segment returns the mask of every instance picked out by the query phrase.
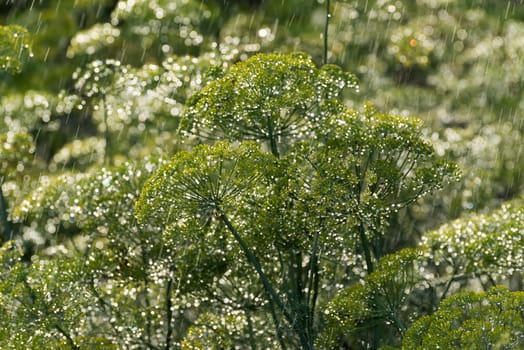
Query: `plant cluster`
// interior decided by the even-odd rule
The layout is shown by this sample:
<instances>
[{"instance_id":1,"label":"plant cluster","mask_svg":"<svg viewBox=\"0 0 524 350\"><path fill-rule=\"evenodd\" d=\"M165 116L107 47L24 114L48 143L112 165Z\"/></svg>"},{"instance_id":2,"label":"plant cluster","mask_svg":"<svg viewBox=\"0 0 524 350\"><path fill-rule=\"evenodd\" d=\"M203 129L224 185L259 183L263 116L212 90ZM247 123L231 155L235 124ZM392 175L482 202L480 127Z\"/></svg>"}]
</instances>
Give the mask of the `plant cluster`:
<instances>
[{"instance_id":1,"label":"plant cluster","mask_svg":"<svg viewBox=\"0 0 524 350\"><path fill-rule=\"evenodd\" d=\"M0 6L7 25L0 27L0 313L0 348L5 349L333 349L522 348L523 342L522 274L524 261L522 187L522 66L524 12L513 1L469 0L240 1L156 0L63 0L57 4L42 2L9 2Z\"/></svg>"}]
</instances>

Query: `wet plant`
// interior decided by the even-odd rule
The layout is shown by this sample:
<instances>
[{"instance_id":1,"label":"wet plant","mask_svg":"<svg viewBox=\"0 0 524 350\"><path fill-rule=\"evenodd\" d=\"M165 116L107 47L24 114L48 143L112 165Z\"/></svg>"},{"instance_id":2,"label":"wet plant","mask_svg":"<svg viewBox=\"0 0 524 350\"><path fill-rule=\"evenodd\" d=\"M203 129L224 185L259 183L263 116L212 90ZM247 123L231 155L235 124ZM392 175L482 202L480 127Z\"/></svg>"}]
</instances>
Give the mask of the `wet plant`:
<instances>
[{"instance_id":1,"label":"wet plant","mask_svg":"<svg viewBox=\"0 0 524 350\"><path fill-rule=\"evenodd\" d=\"M0 249L0 347L8 349L246 349L423 348L446 347L520 348L522 322L519 291L522 287L522 90L523 13L518 1L426 0L288 0L173 0L63 0L56 2L7 1L0 5L0 122L0 225L3 245ZM459 182L457 164L464 174Z\"/></svg>"},{"instance_id":2,"label":"wet plant","mask_svg":"<svg viewBox=\"0 0 524 350\"><path fill-rule=\"evenodd\" d=\"M194 147L194 151L178 153L146 183L137 207L140 224L169 234L182 257L186 249L202 245L202 250L212 244L223 257L223 269L217 270L219 282L221 274L242 277L250 267L258 278L254 281L262 290L266 302L263 309L272 320L275 334L281 347L313 348L319 329L317 305L329 297L319 288L322 283L333 285L344 283L345 278L332 269L334 265L363 267L358 262L344 259L344 250L349 247L364 253L366 272L371 273L383 254L384 229L391 214L441 186L443 182L455 177L456 170L453 164L437 159L430 145L420 138L420 127L416 120L381 114L369 106L360 111L345 110L337 101L341 89L349 85L344 79L334 77L347 76L333 66L323 66L316 77L311 75L315 68L302 56L258 55L243 63L234 66L228 74L210 84L197 95L187 116L192 132L207 139L224 138L241 143L235 144L222 142ZM286 85L279 90L274 83L282 80ZM318 80L310 85L306 77ZM294 77L281 80L280 75ZM244 139L260 141L247 143ZM288 107L283 112L279 105Z\"/></svg>"}]
</instances>

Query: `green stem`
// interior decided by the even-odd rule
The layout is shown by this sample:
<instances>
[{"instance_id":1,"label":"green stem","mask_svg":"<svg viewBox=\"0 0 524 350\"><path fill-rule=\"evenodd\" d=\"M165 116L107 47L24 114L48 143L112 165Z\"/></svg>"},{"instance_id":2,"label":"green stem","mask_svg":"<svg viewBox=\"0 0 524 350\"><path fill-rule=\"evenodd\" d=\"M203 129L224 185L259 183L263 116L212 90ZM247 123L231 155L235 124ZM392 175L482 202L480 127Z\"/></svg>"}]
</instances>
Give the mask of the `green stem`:
<instances>
[{"instance_id":1,"label":"green stem","mask_svg":"<svg viewBox=\"0 0 524 350\"><path fill-rule=\"evenodd\" d=\"M293 316L284 305L281 299L273 287L267 276L264 272L258 259L249 248L246 243L226 216L218 207L217 210L220 214L221 219L232 234L246 256L249 262L255 269L266 291L270 302L273 301L280 311L292 327L295 333L299 338L303 349L311 349L304 329L296 325L296 317Z\"/></svg>"},{"instance_id":2,"label":"green stem","mask_svg":"<svg viewBox=\"0 0 524 350\"><path fill-rule=\"evenodd\" d=\"M171 275L168 279L167 283L166 294L166 314L167 330L166 339L165 350L169 350L170 348L171 339L173 331L172 322L172 308L171 293L173 282Z\"/></svg>"},{"instance_id":3,"label":"green stem","mask_svg":"<svg viewBox=\"0 0 524 350\"><path fill-rule=\"evenodd\" d=\"M282 350L287 350L283 337L282 331L279 318L277 316L275 309L274 304L268 296L269 303L271 315L275 326L277 338ZM286 277L285 267L282 256L281 251L277 248L278 259L281 271L282 287L285 291L289 288L289 284L287 276ZM266 293L267 296L267 290Z\"/></svg>"},{"instance_id":4,"label":"green stem","mask_svg":"<svg viewBox=\"0 0 524 350\"><path fill-rule=\"evenodd\" d=\"M440 298L440 302L441 301L445 299L450 288L452 283L455 281L455 277L456 269L455 270L453 273L453 275L446 284L446 285L442 294Z\"/></svg>"},{"instance_id":5,"label":"green stem","mask_svg":"<svg viewBox=\"0 0 524 350\"><path fill-rule=\"evenodd\" d=\"M302 277L299 269L301 266L301 261L299 262L300 253L297 253L292 249L289 256L288 268L289 274L289 280L290 282L287 291L289 304L292 305L295 312L295 317L292 325L299 335L301 343L304 349L309 349L309 343L307 333L306 321L307 317L307 310L304 310L305 306L303 302L301 283L301 279Z\"/></svg>"},{"instance_id":6,"label":"green stem","mask_svg":"<svg viewBox=\"0 0 524 350\"><path fill-rule=\"evenodd\" d=\"M106 314L106 315L111 316L112 316L113 310L111 305L106 301L103 298L97 290L95 284L95 282L92 275L91 275L88 282L88 287L90 288L90 292L94 295L98 302L98 303ZM109 322L110 327L116 337L118 337L120 333L112 322ZM118 310L114 312L120 320L122 317Z\"/></svg>"},{"instance_id":7,"label":"green stem","mask_svg":"<svg viewBox=\"0 0 524 350\"><path fill-rule=\"evenodd\" d=\"M309 306L305 297L303 289L302 253L299 251L295 252L295 248L291 250L289 269L290 280L292 281L291 292L289 298L291 302L291 305L295 305L294 309L297 314L295 318L296 329L299 330L302 344L304 349L312 349L313 345L312 338L309 325L310 325L309 319Z\"/></svg>"},{"instance_id":8,"label":"green stem","mask_svg":"<svg viewBox=\"0 0 524 350\"><path fill-rule=\"evenodd\" d=\"M4 242L5 242L12 239L12 230L10 222L8 221L7 204L7 203L4 196L2 188L3 180L3 176L1 176L0 179L0 219L2 223L4 234L3 233L3 238Z\"/></svg>"},{"instance_id":9,"label":"green stem","mask_svg":"<svg viewBox=\"0 0 524 350\"><path fill-rule=\"evenodd\" d=\"M308 290L306 300L306 304L308 308L308 314L306 326L311 335L313 329L315 313L316 302L316 298L318 290L318 249L319 232L317 231L315 234L311 254L308 281Z\"/></svg>"},{"instance_id":10,"label":"green stem","mask_svg":"<svg viewBox=\"0 0 524 350\"><path fill-rule=\"evenodd\" d=\"M277 158L280 158L278 148L278 146L276 142L274 133L272 121L270 116L267 116L267 125L269 136L271 151L273 155Z\"/></svg>"},{"instance_id":11,"label":"green stem","mask_svg":"<svg viewBox=\"0 0 524 350\"><path fill-rule=\"evenodd\" d=\"M328 38L329 20L331 16L330 11L330 0L326 0L326 19L324 33L324 49L323 64L327 64L328 62Z\"/></svg>"},{"instance_id":12,"label":"green stem","mask_svg":"<svg viewBox=\"0 0 524 350\"><path fill-rule=\"evenodd\" d=\"M266 293L269 305L272 318L275 325L275 327L277 338L282 350L287 350L287 348L284 341L279 319L278 319L272 299L271 299L266 290Z\"/></svg>"},{"instance_id":13,"label":"green stem","mask_svg":"<svg viewBox=\"0 0 524 350\"><path fill-rule=\"evenodd\" d=\"M369 274L373 272L373 262L371 256L371 252L369 242L366 236L366 234L365 229L363 223L360 223L359 228L359 236L364 252L368 275Z\"/></svg>"},{"instance_id":14,"label":"green stem","mask_svg":"<svg viewBox=\"0 0 524 350\"><path fill-rule=\"evenodd\" d=\"M104 131L105 146L104 159L104 165L109 166L107 165L112 165L113 162L112 157L110 154L110 145L109 128L107 118L107 106L105 98L103 98L103 106L104 126L105 130Z\"/></svg>"},{"instance_id":15,"label":"green stem","mask_svg":"<svg viewBox=\"0 0 524 350\"><path fill-rule=\"evenodd\" d=\"M54 326L56 330L64 336L67 340L70 345L71 349L78 350L76 349L80 349L80 347L76 345L74 341L70 335L58 324L55 324Z\"/></svg>"},{"instance_id":16,"label":"green stem","mask_svg":"<svg viewBox=\"0 0 524 350\"><path fill-rule=\"evenodd\" d=\"M402 338L407 328L402 319L395 313L395 314L390 315L390 320L392 321L400 336Z\"/></svg>"},{"instance_id":17,"label":"green stem","mask_svg":"<svg viewBox=\"0 0 524 350\"><path fill-rule=\"evenodd\" d=\"M39 305L45 310L42 310L44 317L52 314L46 301L38 300L39 298L37 294L28 282L28 278L26 275L23 281L22 281L29 294L31 302L28 305L23 299L18 296L16 298L29 312L35 316L35 319L40 319L42 316L38 309L34 305ZM70 348L74 350L81 349L76 344L70 334L58 323L53 322L49 325L56 330L65 337L70 345Z\"/></svg>"},{"instance_id":18,"label":"green stem","mask_svg":"<svg viewBox=\"0 0 524 350\"><path fill-rule=\"evenodd\" d=\"M264 288L276 305L290 323L294 322L293 321L293 317L289 313L285 307L282 301L271 284L267 276L264 272L260 263L258 259L252 252L249 248L246 243L237 231L228 218L224 213L218 210L221 219L232 234L246 256L249 262L255 269L261 281Z\"/></svg>"},{"instance_id":19,"label":"green stem","mask_svg":"<svg viewBox=\"0 0 524 350\"><path fill-rule=\"evenodd\" d=\"M373 273L373 262L371 256L371 249L369 241L366 235L366 230L364 226L363 220L364 219L360 218L359 231L359 237L364 253L367 269L368 274ZM361 205L362 196L366 185L366 174L368 165L366 161L361 167L361 164L355 164L355 172L359 177L358 190L356 199L359 206ZM369 154L367 158L371 157Z\"/></svg>"},{"instance_id":20,"label":"green stem","mask_svg":"<svg viewBox=\"0 0 524 350\"><path fill-rule=\"evenodd\" d=\"M319 258L317 255L316 260L314 267L314 271L313 275L314 279L313 284L313 289L311 302L310 311L311 328L313 329L314 325L314 321L316 305L317 301L320 282L319 266L318 263Z\"/></svg>"},{"instance_id":21,"label":"green stem","mask_svg":"<svg viewBox=\"0 0 524 350\"><path fill-rule=\"evenodd\" d=\"M220 217L222 221L233 235L243 253L246 255L247 259L256 272L266 292L269 302L273 302L284 316L291 326L296 335L298 335L302 349L313 349L312 342L308 339L306 330L296 324L297 317L293 317L301 315L292 315L286 307L273 287L255 254L251 251L242 237L235 228L225 213L217 207L217 211L220 213ZM293 310L297 309L295 306Z\"/></svg>"}]
</instances>

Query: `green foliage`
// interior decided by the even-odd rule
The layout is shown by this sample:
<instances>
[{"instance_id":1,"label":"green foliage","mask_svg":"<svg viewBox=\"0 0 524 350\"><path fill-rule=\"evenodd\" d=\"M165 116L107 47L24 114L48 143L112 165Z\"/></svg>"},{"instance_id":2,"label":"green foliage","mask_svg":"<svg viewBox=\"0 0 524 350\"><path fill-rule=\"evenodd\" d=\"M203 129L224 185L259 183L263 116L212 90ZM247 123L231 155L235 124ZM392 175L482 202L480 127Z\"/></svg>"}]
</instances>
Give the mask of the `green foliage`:
<instances>
[{"instance_id":1,"label":"green foliage","mask_svg":"<svg viewBox=\"0 0 524 350\"><path fill-rule=\"evenodd\" d=\"M38 349L51 346L58 349L87 349L91 340L88 335L74 332L73 329L85 322L83 311L92 301L89 296L82 287L85 282L85 275L83 267L85 263L82 257L74 258L57 258L53 260L38 260L29 265L19 260L21 252L12 241L4 244L0 252L3 267L0 294L2 317L2 335L0 339L0 345L6 349ZM111 349L111 342L105 342L100 340L96 342L101 345L101 349ZM74 298L69 297L74 294Z\"/></svg>"},{"instance_id":2,"label":"green foliage","mask_svg":"<svg viewBox=\"0 0 524 350\"><path fill-rule=\"evenodd\" d=\"M404 348L475 347L469 340L483 341L486 348L521 348L522 316L520 294L498 289L479 294L454 294L464 289L481 290L499 283L522 289L522 206L518 199L494 211L502 201L522 197L522 95L523 11L515 1L475 0L373 0L331 1L328 36L324 38L327 1L313 0L218 0L132 1L62 0L56 3L41 1L10 1L0 4L0 76L0 220L5 246L0 249L0 347L10 349L130 349L219 348L391 348L404 342ZM326 40L329 60L338 64L318 66ZM346 68L358 75L363 94L357 96L356 78ZM456 164L462 169L462 181L458 181ZM419 244L419 250L398 250ZM445 187L437 197L427 195Z\"/></svg>"},{"instance_id":3,"label":"green foliage","mask_svg":"<svg viewBox=\"0 0 524 350\"><path fill-rule=\"evenodd\" d=\"M373 272L373 263L386 253L387 229L390 220L397 211L407 206L421 197L439 188L447 181L454 181L457 177L457 169L454 164L438 159L430 145L420 137L420 124L417 120L393 116L386 113L380 113L369 106L360 111L349 110L329 118L317 137L319 143L307 142L299 146L293 157L302 160L308 167L304 181L307 191L302 190L306 197L297 204L304 212L315 213L335 234L330 233L326 238L332 240L328 250L334 252L334 256L340 256L339 248L353 246L357 243L364 255L368 272ZM315 203L313 208L306 206L302 207L302 203ZM336 242L344 242L343 246Z\"/></svg>"},{"instance_id":4,"label":"green foliage","mask_svg":"<svg viewBox=\"0 0 524 350\"><path fill-rule=\"evenodd\" d=\"M168 1L164 0L146 1L135 1L123 0L118 2L111 13L109 23L99 23L85 30L78 32L72 39L67 54L70 58L80 54L89 55L103 51L115 52L125 47L127 51L127 59L132 61L137 58L150 52L149 58L167 56L173 53L196 53L205 40L204 34L214 33L217 13L215 6L197 1ZM127 46L126 42L134 42L139 45Z\"/></svg>"},{"instance_id":5,"label":"green foliage","mask_svg":"<svg viewBox=\"0 0 524 350\"><path fill-rule=\"evenodd\" d=\"M11 218L13 222L28 222L32 223L23 229L25 240L30 241L37 245L45 245L47 239L62 230L68 231L71 227L70 218L75 218L75 212L78 208L74 203L74 183L85 175L61 174L60 176L52 177L45 176L41 177L35 188L12 209Z\"/></svg>"},{"instance_id":6,"label":"green foliage","mask_svg":"<svg viewBox=\"0 0 524 350\"><path fill-rule=\"evenodd\" d=\"M51 122L55 102L55 97L44 91L38 91L30 90L22 94L9 94L2 97L0 103L0 114L2 118L0 121L0 130L5 133L9 131L14 132L34 132L34 129Z\"/></svg>"},{"instance_id":7,"label":"green foliage","mask_svg":"<svg viewBox=\"0 0 524 350\"><path fill-rule=\"evenodd\" d=\"M321 145L313 145L313 156L308 155L311 151L304 151L315 165L315 169L319 172L320 180L327 182L323 185L326 189L329 183L336 186L340 184L346 191L345 200L337 199L341 203L346 203L365 213L359 216L363 219L367 217L381 220L380 211L385 216L405 206L441 186L444 181L457 179L457 169L454 164L438 159L431 145L421 138L421 124L417 119L400 117L378 112L371 106L367 106L361 111L347 111L329 118L317 136ZM334 195L341 192L333 191Z\"/></svg>"},{"instance_id":8,"label":"green foliage","mask_svg":"<svg viewBox=\"0 0 524 350\"><path fill-rule=\"evenodd\" d=\"M269 143L274 154L279 154L277 143L284 143L290 140L304 139L312 136L312 131L320 126L327 117L342 110L342 105L339 101L343 89L357 87L355 78L351 74L343 72L340 68L328 65L318 69L307 55L301 54L288 55L274 54L261 54L235 65L224 77L211 83L189 101L189 109L184 118L182 129L206 138L224 138L231 141L244 140L258 140Z\"/></svg>"},{"instance_id":9,"label":"green foliage","mask_svg":"<svg viewBox=\"0 0 524 350\"><path fill-rule=\"evenodd\" d=\"M188 350L194 350L207 348L220 349L226 349L231 348L238 344L238 338L246 333L247 323L245 319L242 315L229 315L222 317L210 314L202 314L199 318L190 328L186 336L181 343L181 349Z\"/></svg>"},{"instance_id":10,"label":"green foliage","mask_svg":"<svg viewBox=\"0 0 524 350\"><path fill-rule=\"evenodd\" d=\"M241 144L238 148L234 148L225 143L218 143L213 146L200 145L191 152L179 152L150 179L146 183L137 204L137 217L144 227L151 227L156 230L162 230L168 254L172 254L177 266L177 274L185 281L180 288L190 288L210 282L213 278L222 274L239 258L240 253L233 243L220 220L221 214L231 215L232 220L242 222L241 209L247 210L246 206L254 208L268 190L265 186L263 169L271 165L271 157L261 152L256 144ZM246 237L247 241L265 236L253 231L253 237ZM186 280L187 274L195 277Z\"/></svg>"},{"instance_id":11,"label":"green foliage","mask_svg":"<svg viewBox=\"0 0 524 350\"><path fill-rule=\"evenodd\" d=\"M327 305L323 313L326 330L317 344L322 348L330 349L343 342L354 342L363 348L372 344L372 336L366 335L371 329L381 329L381 333L391 332L395 333L395 338L401 337L405 331L406 323L401 314L401 309L411 289L415 285L416 281L414 270L414 262L418 259L420 252L414 249L405 249L398 252L384 257L377 266L377 270L364 278L361 283L357 283L337 294Z\"/></svg>"},{"instance_id":12,"label":"green foliage","mask_svg":"<svg viewBox=\"0 0 524 350\"><path fill-rule=\"evenodd\" d=\"M462 292L450 297L441 303L438 311L431 315L422 317L414 323L406 333L402 345L403 349L451 348L472 349L514 349L521 348L524 344L523 330L524 314L524 292L510 292L504 287L494 287L483 293L475 293L468 291Z\"/></svg>"},{"instance_id":13,"label":"green foliage","mask_svg":"<svg viewBox=\"0 0 524 350\"><path fill-rule=\"evenodd\" d=\"M459 207L456 211L465 210L476 210L487 206L494 207L502 199L512 198L522 191L521 170L524 165L524 154L519 149L522 137L522 132L514 128L511 123L505 122L479 128L471 127L466 129L460 128L450 128L443 131L441 135L433 134L431 140L439 154L445 154L449 157L460 160L458 165L462 169L470 169L463 173L463 177L461 182L449 187L449 191L456 194L455 198L450 198L456 202Z\"/></svg>"},{"instance_id":14,"label":"green foliage","mask_svg":"<svg viewBox=\"0 0 524 350\"><path fill-rule=\"evenodd\" d=\"M489 109L506 111L504 119L512 120L512 110L521 110L520 100L524 86L521 77L521 66L515 63L515 58L520 56L524 49L523 43L518 39L524 30L522 23L510 20L503 23L499 32L489 32L481 37L475 37L476 33L468 26L458 32L459 39L456 45L461 48L459 58L461 64L456 68L444 63L446 70L449 74L432 77L431 82L438 90L448 92L454 91L457 100L471 100L470 107L476 110ZM488 113L480 118L485 122L494 122L499 118L496 114ZM487 21L486 14L476 12L475 22Z\"/></svg>"},{"instance_id":15,"label":"green foliage","mask_svg":"<svg viewBox=\"0 0 524 350\"><path fill-rule=\"evenodd\" d=\"M282 159L272 146L271 153L263 153L255 143L241 143L235 146L220 142L213 146L199 145L190 152L179 152L148 181L137 204L138 217L143 226L164 231L174 244L170 249L180 261L192 261L189 252L196 248L199 255L205 251L208 255L193 263L196 280L204 284L212 278L201 266L207 267L206 260L216 256L223 263L215 265L217 279L223 273L240 276L244 265L232 266L232 262L245 259L257 272L269 299L291 325L290 331L300 338L299 344L307 347L314 331L316 298L325 295L311 289L318 281L317 252L323 251L328 260L350 266L354 265L344 252L358 240L365 255L368 272L373 272L373 265L383 254L384 229L392 213L441 186L443 182L456 176L456 167L451 163L438 160L429 144L420 138L420 124L414 120L379 113L370 106L362 111L346 111L336 114L342 107L334 100L327 100L333 114L319 112L324 127L304 126L311 131L311 141L297 142ZM196 105L206 106L208 115L214 116L217 108L223 108L233 119L233 111L244 111L244 102L237 98L239 107L229 107L230 99L222 98L220 84L231 85L228 74L204 88L204 92L215 91L213 95L205 95L205 103L198 99ZM323 277L327 286L341 282L345 279L328 263ZM234 130L232 121L219 132L231 132L231 139L241 139L245 130ZM272 61L273 56L257 56L248 62L254 66L255 59ZM266 81L260 81L261 86L276 81L270 71ZM293 318L299 318L304 324L293 329ZM258 117L248 109L244 118ZM281 260L280 267L274 267L276 255ZM309 91L304 98L309 104L312 96ZM322 100L312 100L322 110ZM301 101L295 97L294 104L301 106ZM299 286L309 284L309 291ZM302 135L287 135L299 139ZM279 114L273 114L276 122ZM260 212L253 218L252 212ZM291 71L282 67L280 71ZM216 251L209 250L211 244Z\"/></svg>"},{"instance_id":16,"label":"green foliage","mask_svg":"<svg viewBox=\"0 0 524 350\"><path fill-rule=\"evenodd\" d=\"M103 152L105 145L105 140L98 137L89 137L84 139L78 139L64 145L54 154L49 166L52 169L68 168L85 169L94 164L102 164L104 156Z\"/></svg>"},{"instance_id":17,"label":"green foliage","mask_svg":"<svg viewBox=\"0 0 524 350\"><path fill-rule=\"evenodd\" d=\"M75 89L79 91L81 95L91 99L98 100L104 98L107 93L115 88L115 81L114 76L121 72L126 72L129 67L122 67L120 62L116 60L110 60L102 61L98 60L89 63L83 71L79 69L73 74L73 78L75 81Z\"/></svg>"},{"instance_id":18,"label":"green foliage","mask_svg":"<svg viewBox=\"0 0 524 350\"><path fill-rule=\"evenodd\" d=\"M171 224L181 227L192 225L183 225L186 220L196 221L201 220L203 224L208 220L212 220L214 215L219 215L222 210L226 211L238 207L236 201L240 195L251 191L254 199L264 193L262 180L260 175L261 171L271 164L271 157L261 152L258 145L251 143L240 144L238 148L232 148L226 143L218 143L213 146L202 145L195 147L192 152L178 152L171 161L160 169L146 184L142 192L141 198L137 204L138 219L144 224L163 226Z\"/></svg>"},{"instance_id":19,"label":"green foliage","mask_svg":"<svg viewBox=\"0 0 524 350\"><path fill-rule=\"evenodd\" d=\"M70 46L68 48L67 54L70 58L81 53L92 55L103 48L114 44L116 40L120 35L121 31L118 27L114 26L109 23L98 23L85 30L77 32L73 38L72 38Z\"/></svg>"},{"instance_id":20,"label":"green foliage","mask_svg":"<svg viewBox=\"0 0 524 350\"><path fill-rule=\"evenodd\" d=\"M162 236L150 231L145 231L137 227L133 208L143 183L156 168L156 163L146 161L138 164L130 164L80 175L63 176L55 179L42 179L41 185L14 209L14 222L31 223L24 231L24 239L32 241L43 257L52 257L59 260L62 256L80 250L78 259L83 262L81 271L83 275L78 280L83 290L77 292L86 293L90 298L89 306L76 311L83 315L85 321L68 327L72 331L82 334L97 334L99 340L83 338L76 343L92 341L99 346L105 344L102 338L119 349L130 343L142 348L148 344L162 344L166 333L165 320L173 301L169 291L174 290L173 279L177 278L176 285L181 286L180 275L187 276L187 270L181 269L176 274L166 273L175 265L168 249L169 241L162 241ZM191 305L191 299L183 298L176 303L176 309L183 309L182 305ZM181 315L177 325L184 324L184 319ZM76 234L72 240L65 239L72 233ZM69 298L60 296L64 303ZM53 281L44 281L44 286Z\"/></svg>"},{"instance_id":21,"label":"green foliage","mask_svg":"<svg viewBox=\"0 0 524 350\"><path fill-rule=\"evenodd\" d=\"M15 25L8 26L0 26L0 70L13 74L21 72L24 61L33 55L30 50L30 39L28 31L23 27Z\"/></svg>"},{"instance_id":22,"label":"green foliage","mask_svg":"<svg viewBox=\"0 0 524 350\"><path fill-rule=\"evenodd\" d=\"M105 148L115 158L120 154L132 154L139 157L149 154L152 148L158 154L165 154L168 150L179 148L178 140L171 137L171 133L178 128L185 101L194 93L221 74L222 70L228 67L230 58L220 58L212 53L199 57L185 56L169 56L160 65L149 64L137 69L116 60L94 61L74 73L76 95L64 96L78 109L92 114L92 119L100 132L104 133ZM74 145L64 145L63 153L70 154L73 150L67 149ZM120 142L114 142L117 137Z\"/></svg>"},{"instance_id":23,"label":"green foliage","mask_svg":"<svg viewBox=\"0 0 524 350\"><path fill-rule=\"evenodd\" d=\"M87 235L95 235L91 238L96 240L96 233L114 238L115 244L119 241L112 235L118 235L123 226L127 229L123 231L130 237L136 234L134 214L133 209L142 185L156 167L156 162L145 160L140 163L127 163L121 166L109 169L102 168L96 171L77 174L64 174L54 177L41 177L38 185L12 210L12 218L15 223L31 222L30 232L36 244L44 244L46 240L59 237L58 233L63 234L80 229ZM120 236L122 244L127 244L123 236Z\"/></svg>"},{"instance_id":24,"label":"green foliage","mask_svg":"<svg viewBox=\"0 0 524 350\"><path fill-rule=\"evenodd\" d=\"M522 233L522 228L524 217L524 207L516 201L504 205L499 209L488 214L481 214L457 220L445 225L434 231L428 232L422 237L422 245L428 258L438 265L450 266L456 274L464 273L469 275L490 272L498 274L511 274L515 271L520 271L524 260L524 243Z\"/></svg>"},{"instance_id":25,"label":"green foliage","mask_svg":"<svg viewBox=\"0 0 524 350\"><path fill-rule=\"evenodd\" d=\"M0 182L7 178L7 179L15 177L18 173L22 172L27 164L31 161L34 151L34 147L32 137L26 133L22 132L9 132L6 134L0 134L0 173L3 179Z\"/></svg>"}]
</instances>

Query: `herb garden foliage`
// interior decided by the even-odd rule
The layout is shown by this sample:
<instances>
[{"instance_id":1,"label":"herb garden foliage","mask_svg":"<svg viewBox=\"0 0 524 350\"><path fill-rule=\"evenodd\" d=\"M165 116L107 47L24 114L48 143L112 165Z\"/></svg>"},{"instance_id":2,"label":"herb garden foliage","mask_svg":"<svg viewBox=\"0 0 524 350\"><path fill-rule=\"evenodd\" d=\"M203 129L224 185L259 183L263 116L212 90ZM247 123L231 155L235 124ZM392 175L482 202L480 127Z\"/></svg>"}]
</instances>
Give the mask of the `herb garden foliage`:
<instances>
[{"instance_id":1,"label":"herb garden foliage","mask_svg":"<svg viewBox=\"0 0 524 350\"><path fill-rule=\"evenodd\" d=\"M464 291L456 294L443 301L438 311L431 315L422 317L416 321L406 333L403 342L403 348L410 349L447 348L476 349L480 348L517 349L524 345L524 331L522 325L524 321L524 292L510 292L502 287L493 287L486 292L476 293L469 291Z\"/></svg>"},{"instance_id":2,"label":"herb garden foliage","mask_svg":"<svg viewBox=\"0 0 524 350\"><path fill-rule=\"evenodd\" d=\"M524 209L520 201L507 203L497 210L488 214L482 214L469 218L459 219L441 227L437 230L426 233L422 238L422 243L428 255L435 264L450 266L455 274L477 274L482 273L495 274L510 274L521 269L524 262L524 238L523 233Z\"/></svg>"},{"instance_id":3,"label":"herb garden foliage","mask_svg":"<svg viewBox=\"0 0 524 350\"><path fill-rule=\"evenodd\" d=\"M280 68L275 74L302 72L303 56L258 55L234 67L231 72L203 89L204 99L195 104L209 108L209 112L197 113L190 109L191 117L199 116L203 119L223 115L224 126L217 131L217 137L227 132L238 141L252 136L249 127L260 130L259 138L269 141L268 151L262 151L259 144L244 141L236 145L221 142L211 146L203 145L195 147L192 152L179 152L146 183L137 206L140 224L168 233L176 243L173 249L185 249L189 242L194 246L202 244L204 249L211 244L217 248L214 254L226 269L217 269L217 279L223 273L242 275L246 270L238 260L243 260L255 271L269 307L268 313L274 314L275 332L283 345L312 349L318 330L317 303L328 300L320 287L322 283L335 284L343 277L332 270L334 263L345 264L343 250L349 246L364 253L367 272L372 272L374 264L383 254L382 242L389 215L440 186L444 181L455 176L455 166L437 159L430 146L420 138L420 127L415 120L382 114L369 107L361 111L346 111L340 106L327 112L321 108L304 108L298 92L303 88L302 79L286 79L283 97L277 92L268 96L267 89L256 86L251 91L242 75L248 76L258 66ZM288 116L277 110L259 110L254 107L264 102L269 106L284 105L286 90L294 91L296 110ZM307 118L295 142L287 142L282 136L280 117L298 123ZM267 81L253 78L253 84L274 86L270 68L265 71ZM314 104L321 106L324 102L336 107L336 101L315 99ZM280 156L280 143L288 147L288 153ZM232 81L246 87L229 90ZM338 92L318 94L336 98ZM311 94L305 91L306 103L310 104ZM228 121L228 116L239 118L239 122ZM301 134L311 136L301 140ZM331 263L320 260L321 255ZM214 129L208 128L210 137Z\"/></svg>"},{"instance_id":4,"label":"herb garden foliage","mask_svg":"<svg viewBox=\"0 0 524 350\"><path fill-rule=\"evenodd\" d=\"M29 161L34 150L33 140L30 134L25 130L20 130L8 128L8 121L1 124L0 133L0 213L1 226L3 230L3 241L10 240L13 236L11 225L8 219L8 205L3 191L2 186L7 179L12 180L17 174L22 172ZM20 72L24 61L30 56L29 41L29 35L26 29L21 26L0 26L0 74L2 75L6 73L15 74Z\"/></svg>"},{"instance_id":5,"label":"herb garden foliage","mask_svg":"<svg viewBox=\"0 0 524 350\"><path fill-rule=\"evenodd\" d=\"M9 2L1 4L0 53L0 223L3 245L0 249L0 348L5 349L252 349L421 348L522 348L522 293L508 290L522 290L522 144L521 67L523 12L514 1L331 1L327 61L338 63L319 66L324 48L319 37L326 25L326 1L163 1L63 0L56 4L47 2Z\"/></svg>"},{"instance_id":6,"label":"herb garden foliage","mask_svg":"<svg viewBox=\"0 0 524 350\"><path fill-rule=\"evenodd\" d=\"M249 139L266 142L275 156L279 156L279 143L286 143L309 138L314 136L313 131L323 124L327 117L341 111L342 103L338 98L344 88L357 88L356 79L350 74L344 72L338 67L330 65L317 68L310 58L302 54L288 55L272 54L261 56L255 56L234 66L224 77L211 83L189 101L189 112L185 114L183 128L202 137L225 138L232 141Z\"/></svg>"},{"instance_id":7,"label":"herb garden foliage","mask_svg":"<svg viewBox=\"0 0 524 350\"><path fill-rule=\"evenodd\" d=\"M326 329L318 343L324 348L330 348L337 347L341 340L348 341L355 341L355 337L351 338L351 334L358 334L358 338L365 339L370 344L376 343L377 332L400 338L404 333L409 320L405 319L406 315L402 311L402 307L405 306L407 297L416 284L418 279L414 265L420 254L416 249L408 248L391 255L387 255L380 261L376 271L368 275L361 283L357 283L341 292L328 303L324 312L324 316L326 324ZM351 344L351 346L358 346L358 344Z\"/></svg>"},{"instance_id":8,"label":"herb garden foliage","mask_svg":"<svg viewBox=\"0 0 524 350\"><path fill-rule=\"evenodd\" d=\"M0 70L10 73L19 73L22 69L23 64L31 55L29 33L25 28L15 25L9 26L0 26L0 41L2 45L0 48Z\"/></svg>"}]
</instances>

